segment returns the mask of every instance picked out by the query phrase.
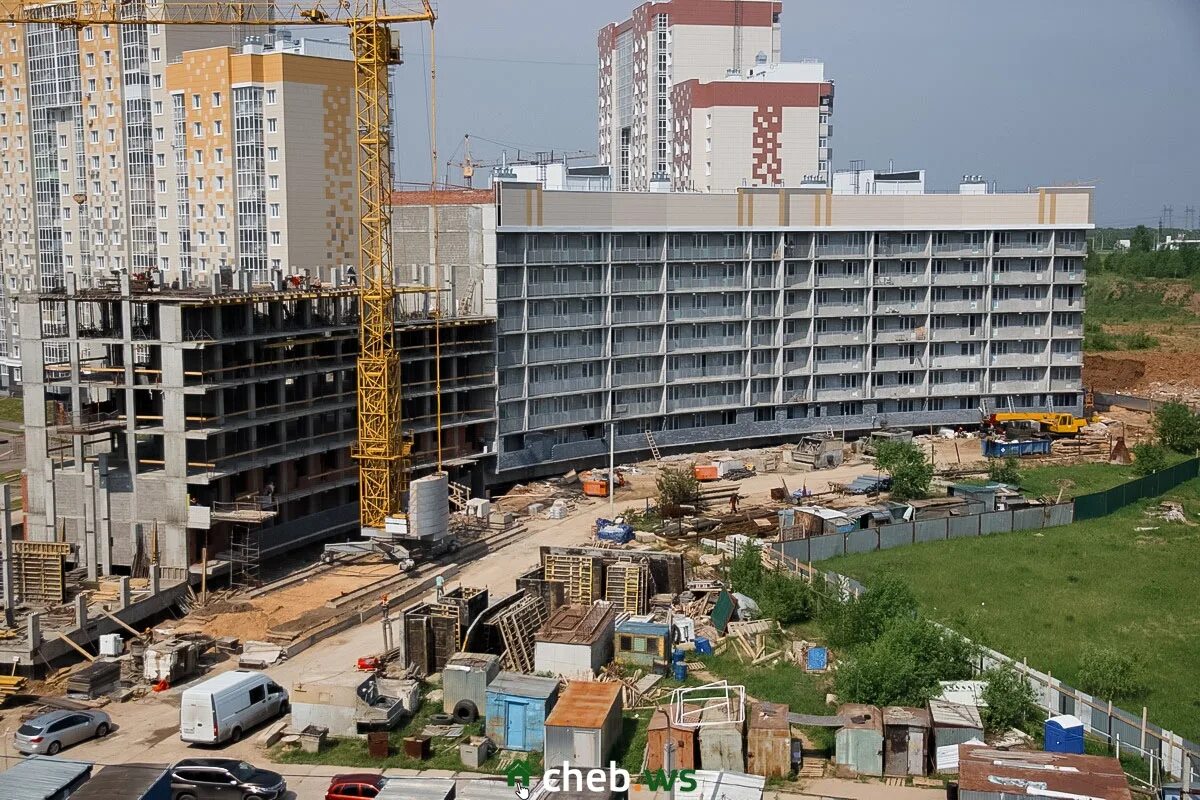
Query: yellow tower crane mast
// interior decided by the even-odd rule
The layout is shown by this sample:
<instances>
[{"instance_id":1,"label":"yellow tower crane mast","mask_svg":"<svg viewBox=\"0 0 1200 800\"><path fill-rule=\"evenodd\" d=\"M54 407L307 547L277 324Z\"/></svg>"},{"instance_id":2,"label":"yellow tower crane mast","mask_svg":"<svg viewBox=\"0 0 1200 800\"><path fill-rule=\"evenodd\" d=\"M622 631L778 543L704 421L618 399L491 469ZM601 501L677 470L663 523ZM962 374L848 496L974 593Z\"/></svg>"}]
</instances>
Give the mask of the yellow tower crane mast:
<instances>
[{"instance_id":1,"label":"yellow tower crane mast","mask_svg":"<svg viewBox=\"0 0 1200 800\"><path fill-rule=\"evenodd\" d=\"M359 215L359 291L360 353L357 364L358 440L353 452L360 468L360 519L363 527L384 530L387 517L404 517L404 502L409 483L411 440L402 433L399 354L395 341L396 302L400 293L428 293L428 287L396 287L394 279L391 244L391 119L389 67L400 62L400 48L391 31L392 24L427 22L432 28L437 16L428 0L406 3L399 0L323 0L307 3L249 2L215 2L204 0L72 0L46 3L26 0L0 0L0 22L23 24L51 24L79 28L94 25L276 26L289 25L336 25L348 29L355 74Z\"/></svg>"}]
</instances>

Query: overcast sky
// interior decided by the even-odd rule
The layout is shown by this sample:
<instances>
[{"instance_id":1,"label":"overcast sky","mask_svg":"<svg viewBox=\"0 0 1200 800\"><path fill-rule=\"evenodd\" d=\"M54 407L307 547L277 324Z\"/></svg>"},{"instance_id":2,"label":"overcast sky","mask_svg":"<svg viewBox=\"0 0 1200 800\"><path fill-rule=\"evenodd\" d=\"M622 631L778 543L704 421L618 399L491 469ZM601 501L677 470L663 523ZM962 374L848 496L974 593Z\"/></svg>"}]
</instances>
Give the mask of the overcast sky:
<instances>
[{"instance_id":1,"label":"overcast sky","mask_svg":"<svg viewBox=\"0 0 1200 800\"><path fill-rule=\"evenodd\" d=\"M1163 205L1174 205L1174 224L1183 226L1185 206L1200 207L1200 0L887 0L783 1L783 59L820 58L836 84L833 149L837 168L862 158L868 167L926 168L930 188L952 188L963 173L981 173L1007 188L1089 181L1096 183L1097 222L1102 225L1157 224ZM596 150L596 33L601 24L626 18L638 0L443 0L437 25L440 173L449 157L460 161L462 134L471 133L475 159L498 159L503 149ZM429 181L427 31L415 24L404 26L406 61L398 73L398 146L402 181Z\"/></svg>"}]
</instances>

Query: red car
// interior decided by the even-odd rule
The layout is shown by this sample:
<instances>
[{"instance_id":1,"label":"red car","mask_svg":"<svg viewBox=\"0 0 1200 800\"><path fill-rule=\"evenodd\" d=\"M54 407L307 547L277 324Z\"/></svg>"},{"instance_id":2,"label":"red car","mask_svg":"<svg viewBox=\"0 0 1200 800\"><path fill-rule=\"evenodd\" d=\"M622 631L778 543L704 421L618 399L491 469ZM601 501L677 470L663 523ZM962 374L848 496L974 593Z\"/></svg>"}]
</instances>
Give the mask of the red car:
<instances>
[{"instance_id":1,"label":"red car","mask_svg":"<svg viewBox=\"0 0 1200 800\"><path fill-rule=\"evenodd\" d=\"M360 800L364 798L375 798L386 783L386 779L382 775L371 773L353 773L334 776L325 796L325 800Z\"/></svg>"}]
</instances>

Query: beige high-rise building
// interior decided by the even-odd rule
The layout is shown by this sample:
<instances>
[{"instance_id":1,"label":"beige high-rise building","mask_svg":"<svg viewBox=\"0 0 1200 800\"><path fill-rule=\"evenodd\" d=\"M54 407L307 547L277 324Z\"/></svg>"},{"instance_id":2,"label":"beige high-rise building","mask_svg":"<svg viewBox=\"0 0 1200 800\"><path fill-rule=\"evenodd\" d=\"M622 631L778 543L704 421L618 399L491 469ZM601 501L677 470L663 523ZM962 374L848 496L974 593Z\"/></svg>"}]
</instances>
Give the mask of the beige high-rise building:
<instances>
[{"instance_id":1,"label":"beige high-rise building","mask_svg":"<svg viewBox=\"0 0 1200 800\"><path fill-rule=\"evenodd\" d=\"M225 28L95 25L79 28L40 23L0 26L0 267L4 271L0 304L0 389L18 388L22 377L15 295L25 291L62 289L70 272L84 288L123 273L152 276L165 284L207 282L222 266L246 272L251 283L270 280L272 267L286 273L354 263L356 255L352 66L346 45L282 41L269 51L255 43L236 51L227 46L234 34ZM47 340L43 345L47 363L66 362L65 345ZM66 320L44 320L46 335L65 330Z\"/></svg>"}]
</instances>

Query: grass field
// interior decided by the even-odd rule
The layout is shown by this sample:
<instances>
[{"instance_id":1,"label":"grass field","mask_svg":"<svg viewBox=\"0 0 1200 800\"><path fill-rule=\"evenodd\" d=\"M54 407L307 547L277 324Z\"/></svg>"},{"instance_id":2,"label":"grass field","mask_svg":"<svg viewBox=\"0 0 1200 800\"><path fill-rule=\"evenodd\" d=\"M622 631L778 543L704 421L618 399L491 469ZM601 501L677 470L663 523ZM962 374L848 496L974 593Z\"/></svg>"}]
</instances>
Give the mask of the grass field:
<instances>
[{"instance_id":1,"label":"grass field","mask_svg":"<svg viewBox=\"0 0 1200 800\"><path fill-rule=\"evenodd\" d=\"M1157 501L1143 501L1107 517L1060 528L923 544L823 561L821 567L858 578L867 584L887 572L909 581L930 616L980 633L986 644L1070 683L1077 676L1079 651L1087 644L1114 646L1142 657L1151 688L1143 697L1117 699L1117 704L1136 714L1144 704L1152 721L1196 741L1200 737L1200 616L1196 612L1196 565L1200 563L1200 525L1165 522L1147 517L1143 511ZM1184 484L1162 497L1183 502L1188 518L1200 520L1200 478ZM1137 527L1156 528L1138 533Z\"/></svg>"},{"instance_id":2,"label":"grass field","mask_svg":"<svg viewBox=\"0 0 1200 800\"><path fill-rule=\"evenodd\" d=\"M1021 489L1029 495L1036 497L1048 496L1056 497L1059 491L1058 479L1069 479L1073 484L1062 491L1065 499L1108 489L1137 478L1131 465L1115 465L1104 463L1085 463L1076 465L1059 465L1021 469ZM1171 452L1168 457L1170 465L1186 460L1186 456Z\"/></svg>"},{"instance_id":3,"label":"grass field","mask_svg":"<svg viewBox=\"0 0 1200 800\"><path fill-rule=\"evenodd\" d=\"M23 399L18 397L0 397L0 420L19 423L23 423Z\"/></svg>"}]
</instances>

